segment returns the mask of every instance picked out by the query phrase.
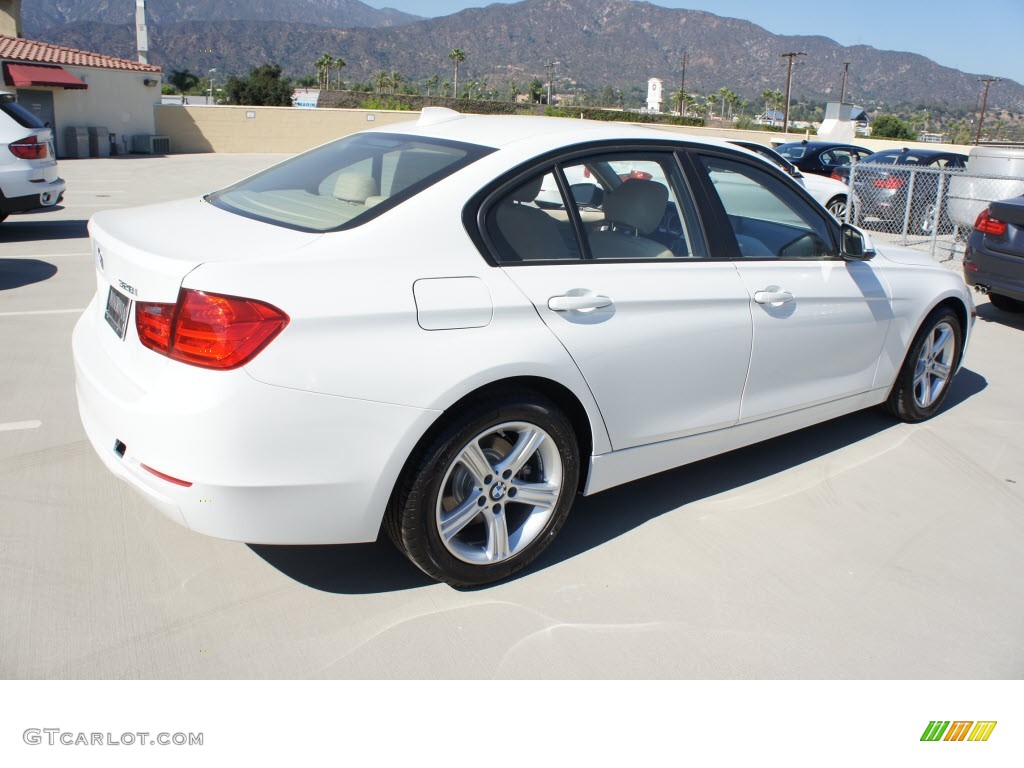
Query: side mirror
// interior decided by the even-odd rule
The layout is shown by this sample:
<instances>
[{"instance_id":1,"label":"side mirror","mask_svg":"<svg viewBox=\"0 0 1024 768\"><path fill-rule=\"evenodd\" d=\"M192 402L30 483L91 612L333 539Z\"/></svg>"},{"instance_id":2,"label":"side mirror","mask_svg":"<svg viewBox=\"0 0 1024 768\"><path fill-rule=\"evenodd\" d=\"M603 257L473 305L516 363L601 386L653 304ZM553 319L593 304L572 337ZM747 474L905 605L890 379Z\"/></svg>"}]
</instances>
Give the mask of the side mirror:
<instances>
[{"instance_id":1,"label":"side mirror","mask_svg":"<svg viewBox=\"0 0 1024 768\"><path fill-rule=\"evenodd\" d=\"M844 223L840 225L841 254L842 258L852 261L862 261L869 260L875 256L876 252L870 239L860 230L848 223Z\"/></svg>"}]
</instances>

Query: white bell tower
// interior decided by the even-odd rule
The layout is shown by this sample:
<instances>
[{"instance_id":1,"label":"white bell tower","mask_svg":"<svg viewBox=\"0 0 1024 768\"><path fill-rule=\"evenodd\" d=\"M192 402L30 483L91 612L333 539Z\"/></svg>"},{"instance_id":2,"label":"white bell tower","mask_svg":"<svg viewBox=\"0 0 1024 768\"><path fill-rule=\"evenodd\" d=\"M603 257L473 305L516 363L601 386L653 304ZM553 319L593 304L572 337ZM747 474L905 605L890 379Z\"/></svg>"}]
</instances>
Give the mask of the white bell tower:
<instances>
[{"instance_id":1,"label":"white bell tower","mask_svg":"<svg viewBox=\"0 0 1024 768\"><path fill-rule=\"evenodd\" d=\"M648 82L647 107L648 111L653 112L661 112L663 97L663 82L661 78L651 77Z\"/></svg>"}]
</instances>

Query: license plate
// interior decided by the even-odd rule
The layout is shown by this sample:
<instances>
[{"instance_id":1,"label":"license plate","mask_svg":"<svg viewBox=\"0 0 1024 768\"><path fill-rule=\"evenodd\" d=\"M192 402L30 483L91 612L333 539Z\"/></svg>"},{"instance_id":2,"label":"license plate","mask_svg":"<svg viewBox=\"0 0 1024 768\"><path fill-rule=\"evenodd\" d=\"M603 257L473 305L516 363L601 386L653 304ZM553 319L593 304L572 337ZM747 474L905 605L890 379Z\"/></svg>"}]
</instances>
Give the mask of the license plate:
<instances>
[{"instance_id":1,"label":"license plate","mask_svg":"<svg viewBox=\"0 0 1024 768\"><path fill-rule=\"evenodd\" d=\"M111 286L108 295L105 313L105 320L120 338L124 339L126 331L128 318L130 312L131 300Z\"/></svg>"}]
</instances>

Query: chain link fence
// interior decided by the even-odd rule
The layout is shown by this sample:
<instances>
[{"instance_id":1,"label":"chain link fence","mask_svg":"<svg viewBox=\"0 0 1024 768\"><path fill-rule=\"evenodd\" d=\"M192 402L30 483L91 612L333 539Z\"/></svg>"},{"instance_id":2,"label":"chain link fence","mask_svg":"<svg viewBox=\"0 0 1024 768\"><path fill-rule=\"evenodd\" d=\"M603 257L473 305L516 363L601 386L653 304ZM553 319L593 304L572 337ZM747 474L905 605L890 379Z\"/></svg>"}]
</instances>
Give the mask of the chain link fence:
<instances>
[{"instance_id":1,"label":"chain link fence","mask_svg":"<svg viewBox=\"0 0 1024 768\"><path fill-rule=\"evenodd\" d=\"M969 174L963 169L914 168L909 166L862 163L851 166L849 186L853 191L853 206L847 209L846 220L872 234L873 239L926 251L939 262L962 259L965 245L978 215L991 202L1024 194L1024 177Z\"/></svg>"}]
</instances>

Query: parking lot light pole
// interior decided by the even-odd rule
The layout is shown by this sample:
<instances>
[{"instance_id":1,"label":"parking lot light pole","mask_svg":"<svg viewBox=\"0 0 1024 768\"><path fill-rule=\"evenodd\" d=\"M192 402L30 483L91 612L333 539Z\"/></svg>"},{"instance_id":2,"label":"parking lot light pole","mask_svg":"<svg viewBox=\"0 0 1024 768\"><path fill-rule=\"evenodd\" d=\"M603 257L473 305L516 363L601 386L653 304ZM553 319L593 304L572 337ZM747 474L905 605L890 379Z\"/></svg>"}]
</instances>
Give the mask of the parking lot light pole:
<instances>
[{"instance_id":1,"label":"parking lot light pole","mask_svg":"<svg viewBox=\"0 0 1024 768\"><path fill-rule=\"evenodd\" d=\"M1000 82L1001 78L993 78L979 78L979 82L981 82L985 85L978 125L975 141L975 145L979 145L987 101L987 97L990 85L996 82Z\"/></svg>"},{"instance_id":2,"label":"parking lot light pole","mask_svg":"<svg viewBox=\"0 0 1024 768\"><path fill-rule=\"evenodd\" d=\"M208 72L210 84L210 96L208 104L214 104L214 74L217 70L215 68L211 68Z\"/></svg>"},{"instance_id":3,"label":"parking lot light pole","mask_svg":"<svg viewBox=\"0 0 1024 768\"><path fill-rule=\"evenodd\" d=\"M801 52L792 52L781 54L780 58L788 58L787 69L787 75L785 101L785 105L783 133L788 133L790 104L791 82L793 59L798 56L805 56L808 54Z\"/></svg>"}]
</instances>

